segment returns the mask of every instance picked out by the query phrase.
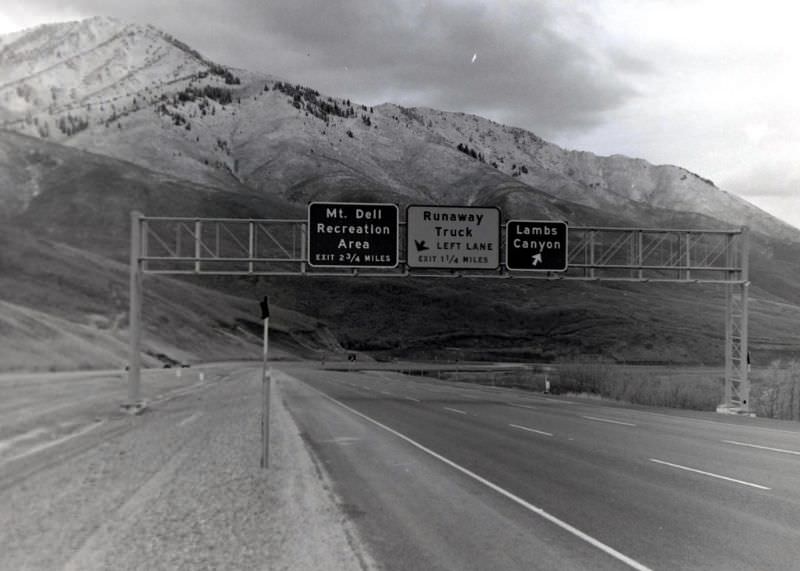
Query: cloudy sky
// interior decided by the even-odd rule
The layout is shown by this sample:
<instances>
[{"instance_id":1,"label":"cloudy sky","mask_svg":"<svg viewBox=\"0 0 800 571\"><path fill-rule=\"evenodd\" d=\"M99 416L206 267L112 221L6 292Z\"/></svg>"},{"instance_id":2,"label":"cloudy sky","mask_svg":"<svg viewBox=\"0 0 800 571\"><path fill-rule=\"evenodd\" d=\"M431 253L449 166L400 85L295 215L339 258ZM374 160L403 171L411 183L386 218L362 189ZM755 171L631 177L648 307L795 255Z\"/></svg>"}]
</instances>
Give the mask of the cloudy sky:
<instances>
[{"instance_id":1,"label":"cloudy sky","mask_svg":"<svg viewBox=\"0 0 800 571\"><path fill-rule=\"evenodd\" d=\"M656 164L677 164L705 177L800 228L800 32L800 3L788 0L370 0L4 0L0 9L0 34L43 23L103 15L155 25L198 49L207 57L232 66L266 72L367 104L391 102L479 114L503 123L523 127L561 146L605 155L618 153L643 158Z\"/></svg>"}]
</instances>

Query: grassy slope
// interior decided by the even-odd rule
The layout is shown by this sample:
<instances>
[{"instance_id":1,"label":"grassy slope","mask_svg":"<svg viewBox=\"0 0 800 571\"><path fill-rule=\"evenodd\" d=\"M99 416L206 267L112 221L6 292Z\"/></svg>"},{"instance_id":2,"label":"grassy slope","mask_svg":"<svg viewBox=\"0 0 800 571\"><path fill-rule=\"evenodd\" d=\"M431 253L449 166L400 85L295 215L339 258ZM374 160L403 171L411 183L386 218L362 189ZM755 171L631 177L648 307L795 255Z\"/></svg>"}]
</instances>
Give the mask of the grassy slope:
<instances>
[{"instance_id":1,"label":"grassy slope","mask_svg":"<svg viewBox=\"0 0 800 571\"><path fill-rule=\"evenodd\" d=\"M129 210L139 209L147 213L231 216L293 216L293 208L277 201L190 185L123 162L4 132L0 144L5 160L0 171L23 179L22 173L34 173L40 193L33 198L27 211L15 216L7 215L0 232L0 370L120 366L126 361L128 288ZM152 357L163 353L165 361L259 356L261 335L257 301L263 293L254 290L237 297L174 280L149 276L145 277L145 349ZM336 348L335 342L321 325L289 310L277 308L273 324L277 346L299 353L318 347ZM160 360L151 358L148 364L158 364Z\"/></svg>"},{"instance_id":2,"label":"grassy slope","mask_svg":"<svg viewBox=\"0 0 800 571\"><path fill-rule=\"evenodd\" d=\"M304 278L213 280L207 278L190 280L198 286L211 285L235 298L147 277L149 338L169 339L171 343L150 350L180 356L179 349L199 356L221 351L222 341L230 341L234 353L242 347L231 335L238 325L248 351L255 350L256 336L247 337L241 330L258 330L253 301L268 292L279 306L299 311L311 318L293 317L295 326L286 326L286 340L298 350L336 347L321 324L327 324L347 347L423 357L438 349L446 355L544 359L548 360L590 355L618 361L721 363L722 355L722 289L713 287L562 283L510 281L389 279L367 280ZM34 160L40 193L4 233L0 273L2 300L77 323L113 323L127 308L127 259L130 210L135 208L147 213L198 216L275 217L303 218L303 209L244 189L234 192L192 185L123 162L6 133L0 147L26 173ZM790 245L778 251L768 242L754 241L751 340L756 359L799 351L794 334L800 318L791 277L800 273ZM118 338L107 340L109 356L97 361L119 363L125 344ZM70 243L74 248L53 245L21 232L22 228L48 240ZM467 353L450 351L448 347L467 348ZM32 337L30 345L40 344L43 337Z\"/></svg>"},{"instance_id":3,"label":"grassy slope","mask_svg":"<svg viewBox=\"0 0 800 571\"><path fill-rule=\"evenodd\" d=\"M326 322L346 346L367 350L382 350L406 356L433 357L433 348L455 348L443 354L459 358L477 358L554 360L595 358L621 362L663 362L721 364L723 357L723 290L720 286L599 284L571 282L406 279L344 280L317 279L310 282L284 278L264 281L264 288L276 292L276 300ZM794 333L800 320L800 308L758 296L751 306L751 337L754 359L764 362L781 355L800 354ZM304 295L312 287L314 295Z\"/></svg>"},{"instance_id":4,"label":"grassy slope","mask_svg":"<svg viewBox=\"0 0 800 571\"><path fill-rule=\"evenodd\" d=\"M127 361L128 266L105 257L33 235L25 230L13 227L0 228L0 290L3 294L0 304L0 370L37 370L109 367L122 367ZM257 291L238 297L181 281L158 276L146 276L143 312L145 324L143 344L147 364L158 367L161 363L238 358L260 358L261 328ZM290 310L274 307L271 325L274 355L302 354L319 347L337 348L335 342L318 323Z\"/></svg>"}]
</instances>

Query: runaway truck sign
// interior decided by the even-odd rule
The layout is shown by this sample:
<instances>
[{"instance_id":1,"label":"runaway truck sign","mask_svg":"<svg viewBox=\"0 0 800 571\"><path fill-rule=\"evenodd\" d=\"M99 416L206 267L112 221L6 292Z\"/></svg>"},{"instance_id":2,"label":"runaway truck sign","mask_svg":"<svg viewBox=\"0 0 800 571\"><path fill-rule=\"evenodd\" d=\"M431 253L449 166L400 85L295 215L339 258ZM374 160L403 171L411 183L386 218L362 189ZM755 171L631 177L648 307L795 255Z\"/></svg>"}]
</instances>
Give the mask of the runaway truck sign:
<instances>
[{"instance_id":1,"label":"runaway truck sign","mask_svg":"<svg viewBox=\"0 0 800 571\"><path fill-rule=\"evenodd\" d=\"M567 267L567 222L553 221L512 220L507 222L506 229L506 267L510 270L539 271L565 271Z\"/></svg>"},{"instance_id":2,"label":"runaway truck sign","mask_svg":"<svg viewBox=\"0 0 800 571\"><path fill-rule=\"evenodd\" d=\"M359 203L313 202L308 204L308 264L313 267L338 267L393 268L398 265L399 251L399 225L398 206L394 204L372 203L363 204Z\"/></svg>"},{"instance_id":3,"label":"runaway truck sign","mask_svg":"<svg viewBox=\"0 0 800 571\"><path fill-rule=\"evenodd\" d=\"M409 268L473 269L497 269L500 263L500 210L494 207L436 206L422 206L412 205L407 207L406 217L408 226L407 239L407 263Z\"/></svg>"}]
</instances>

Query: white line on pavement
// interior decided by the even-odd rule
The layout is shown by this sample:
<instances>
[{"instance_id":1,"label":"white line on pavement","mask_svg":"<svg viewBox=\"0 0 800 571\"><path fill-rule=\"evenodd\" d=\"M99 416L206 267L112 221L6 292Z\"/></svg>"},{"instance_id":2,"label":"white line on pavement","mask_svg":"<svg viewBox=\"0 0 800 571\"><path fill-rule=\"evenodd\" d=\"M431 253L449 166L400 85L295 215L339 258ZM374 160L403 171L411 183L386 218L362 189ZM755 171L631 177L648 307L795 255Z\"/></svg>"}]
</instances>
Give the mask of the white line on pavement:
<instances>
[{"instance_id":1,"label":"white line on pavement","mask_svg":"<svg viewBox=\"0 0 800 571\"><path fill-rule=\"evenodd\" d=\"M604 418L589 416L582 416L582 418L596 421L609 423L627 426L635 427L637 424Z\"/></svg>"},{"instance_id":2,"label":"white line on pavement","mask_svg":"<svg viewBox=\"0 0 800 571\"><path fill-rule=\"evenodd\" d=\"M573 405L580 404L584 404L584 403L573 401L569 401L556 398L536 395L526 395L526 398L530 398L535 399L540 401L553 402L564 404Z\"/></svg>"},{"instance_id":3,"label":"white line on pavement","mask_svg":"<svg viewBox=\"0 0 800 571\"><path fill-rule=\"evenodd\" d=\"M742 442L729 440L723 440L722 442L740 446L748 447L770 451L800 456L800 451L785 449L771 447Z\"/></svg>"},{"instance_id":4,"label":"white line on pavement","mask_svg":"<svg viewBox=\"0 0 800 571\"><path fill-rule=\"evenodd\" d=\"M404 399L418 403L421 402L420 400L415 398L406 396Z\"/></svg>"},{"instance_id":5,"label":"white line on pavement","mask_svg":"<svg viewBox=\"0 0 800 571\"><path fill-rule=\"evenodd\" d=\"M64 443L68 441L88 433L94 430L106 422L103 420L90 425L76 432L53 441L44 443L36 446L22 453L3 460L0 465L26 457L39 452Z\"/></svg>"},{"instance_id":6,"label":"white line on pavement","mask_svg":"<svg viewBox=\"0 0 800 571\"><path fill-rule=\"evenodd\" d=\"M650 458L650 461L656 463L687 471L715 478L724 480L759 489L764 490L770 490L771 488L757 484L709 472L660 460L652 458Z\"/></svg>"},{"instance_id":7,"label":"white line on pavement","mask_svg":"<svg viewBox=\"0 0 800 571\"><path fill-rule=\"evenodd\" d=\"M460 414L465 415L467 414L466 411L449 407L443 407L445 411L446 410L451 411Z\"/></svg>"},{"instance_id":8,"label":"white line on pavement","mask_svg":"<svg viewBox=\"0 0 800 571\"><path fill-rule=\"evenodd\" d=\"M199 412L195 412L190 416L186 418L185 418L178 423L178 426L184 426L197 419L203 413Z\"/></svg>"},{"instance_id":9,"label":"white line on pavement","mask_svg":"<svg viewBox=\"0 0 800 571\"><path fill-rule=\"evenodd\" d=\"M557 517L515 495L511 492L467 469L419 443L405 435L354 409L320 391L312 389L334 403L369 422L403 440L409 444L460 472L537 515L586 542L621 562L638 571L652 571L650 568L616 550Z\"/></svg>"},{"instance_id":10,"label":"white line on pavement","mask_svg":"<svg viewBox=\"0 0 800 571\"><path fill-rule=\"evenodd\" d=\"M515 424L509 424L509 426L522 430L546 436L552 437L554 435L551 433L547 432Z\"/></svg>"}]
</instances>

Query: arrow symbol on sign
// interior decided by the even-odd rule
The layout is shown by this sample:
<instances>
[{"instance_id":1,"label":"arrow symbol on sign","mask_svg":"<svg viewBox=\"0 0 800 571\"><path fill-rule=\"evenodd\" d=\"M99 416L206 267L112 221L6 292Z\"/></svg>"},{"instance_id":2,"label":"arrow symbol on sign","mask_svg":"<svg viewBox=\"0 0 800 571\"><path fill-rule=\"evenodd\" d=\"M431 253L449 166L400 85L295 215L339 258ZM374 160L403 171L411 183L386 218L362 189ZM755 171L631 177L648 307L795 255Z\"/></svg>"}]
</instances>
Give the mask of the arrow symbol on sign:
<instances>
[{"instance_id":1,"label":"arrow symbol on sign","mask_svg":"<svg viewBox=\"0 0 800 571\"><path fill-rule=\"evenodd\" d=\"M542 256L540 252L532 257L534 267L538 265L538 264L542 262Z\"/></svg>"},{"instance_id":2,"label":"arrow symbol on sign","mask_svg":"<svg viewBox=\"0 0 800 571\"><path fill-rule=\"evenodd\" d=\"M427 247L424 240L420 241L421 240L415 240L415 243L417 251L420 252L425 251L429 249L428 245Z\"/></svg>"}]
</instances>

